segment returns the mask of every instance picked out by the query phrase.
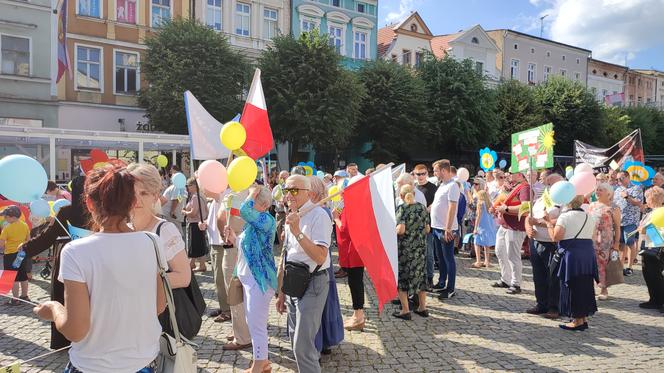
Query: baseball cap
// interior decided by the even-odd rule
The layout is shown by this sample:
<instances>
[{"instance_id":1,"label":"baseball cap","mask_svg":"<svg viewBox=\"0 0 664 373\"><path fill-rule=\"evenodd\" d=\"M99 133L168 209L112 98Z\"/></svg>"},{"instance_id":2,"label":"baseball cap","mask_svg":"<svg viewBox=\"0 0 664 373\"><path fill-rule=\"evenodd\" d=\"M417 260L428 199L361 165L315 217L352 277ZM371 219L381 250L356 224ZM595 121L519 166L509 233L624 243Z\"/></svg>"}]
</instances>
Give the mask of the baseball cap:
<instances>
[{"instance_id":1,"label":"baseball cap","mask_svg":"<svg viewBox=\"0 0 664 373\"><path fill-rule=\"evenodd\" d=\"M7 207L2 211L0 213L1 216L6 216L10 217L19 218L21 217L21 213L20 209L16 206L12 205Z\"/></svg>"},{"instance_id":2,"label":"baseball cap","mask_svg":"<svg viewBox=\"0 0 664 373\"><path fill-rule=\"evenodd\" d=\"M337 170L334 174L334 176L339 177L344 177L344 178L348 177L348 174L343 170Z\"/></svg>"}]
</instances>

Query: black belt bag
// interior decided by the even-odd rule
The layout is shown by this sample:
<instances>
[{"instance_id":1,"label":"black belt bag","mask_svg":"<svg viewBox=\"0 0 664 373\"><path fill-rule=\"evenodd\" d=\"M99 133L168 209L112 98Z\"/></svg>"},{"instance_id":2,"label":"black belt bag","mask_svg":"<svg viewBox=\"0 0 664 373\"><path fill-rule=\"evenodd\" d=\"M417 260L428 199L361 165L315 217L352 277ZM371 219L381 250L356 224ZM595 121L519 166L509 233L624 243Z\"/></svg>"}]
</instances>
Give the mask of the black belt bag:
<instances>
[{"instance_id":1,"label":"black belt bag","mask_svg":"<svg viewBox=\"0 0 664 373\"><path fill-rule=\"evenodd\" d=\"M299 262L294 262L286 261L284 268L284 274L282 288L282 292L286 295L297 298L302 298L306 291L313 276L316 275L321 266L320 264L314 269L313 273L309 273L309 267L307 264Z\"/></svg>"}]
</instances>

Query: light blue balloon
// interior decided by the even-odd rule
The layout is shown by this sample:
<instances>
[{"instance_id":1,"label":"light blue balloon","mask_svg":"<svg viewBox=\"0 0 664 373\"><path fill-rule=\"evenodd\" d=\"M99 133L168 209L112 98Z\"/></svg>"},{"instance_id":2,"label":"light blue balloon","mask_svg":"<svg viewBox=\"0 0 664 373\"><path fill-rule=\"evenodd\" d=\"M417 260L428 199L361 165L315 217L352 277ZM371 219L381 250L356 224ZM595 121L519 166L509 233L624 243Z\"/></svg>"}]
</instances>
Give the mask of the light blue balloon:
<instances>
[{"instance_id":1,"label":"light blue balloon","mask_svg":"<svg viewBox=\"0 0 664 373\"><path fill-rule=\"evenodd\" d=\"M186 182L186 177L181 173L176 173L176 174L172 176L171 180L176 189L180 189L185 188Z\"/></svg>"},{"instance_id":2,"label":"light blue balloon","mask_svg":"<svg viewBox=\"0 0 664 373\"><path fill-rule=\"evenodd\" d=\"M32 201L29 206L31 215L40 218L47 218L50 214L50 207L47 201L41 199L37 199L39 200Z\"/></svg>"},{"instance_id":3,"label":"light blue balloon","mask_svg":"<svg viewBox=\"0 0 664 373\"><path fill-rule=\"evenodd\" d=\"M326 174L322 171L320 170L316 172L316 176L321 179L323 179L325 175Z\"/></svg>"},{"instance_id":4,"label":"light blue balloon","mask_svg":"<svg viewBox=\"0 0 664 373\"><path fill-rule=\"evenodd\" d=\"M53 204L53 210L56 215L62 207L71 205L71 203L69 200L65 199L58 199L60 200L56 200Z\"/></svg>"},{"instance_id":5,"label":"light blue balloon","mask_svg":"<svg viewBox=\"0 0 664 373\"><path fill-rule=\"evenodd\" d=\"M567 181L561 181L554 184L551 188L550 193L551 199L555 204L560 206L565 205L571 201L576 195L576 188L571 182Z\"/></svg>"},{"instance_id":6,"label":"light blue balloon","mask_svg":"<svg viewBox=\"0 0 664 373\"><path fill-rule=\"evenodd\" d=\"M21 203L28 203L40 199L46 190L48 180L46 172L40 163L34 159L24 155L14 154L6 157L0 160L0 194L10 200Z\"/></svg>"},{"instance_id":7,"label":"light blue balloon","mask_svg":"<svg viewBox=\"0 0 664 373\"><path fill-rule=\"evenodd\" d=\"M505 168L507 164L506 160L503 159L499 161L499 168L503 169L504 168Z\"/></svg>"},{"instance_id":8,"label":"light blue balloon","mask_svg":"<svg viewBox=\"0 0 664 373\"><path fill-rule=\"evenodd\" d=\"M571 168L570 170L566 171L566 175L565 176L567 180L571 179L574 174L574 172Z\"/></svg>"}]
</instances>

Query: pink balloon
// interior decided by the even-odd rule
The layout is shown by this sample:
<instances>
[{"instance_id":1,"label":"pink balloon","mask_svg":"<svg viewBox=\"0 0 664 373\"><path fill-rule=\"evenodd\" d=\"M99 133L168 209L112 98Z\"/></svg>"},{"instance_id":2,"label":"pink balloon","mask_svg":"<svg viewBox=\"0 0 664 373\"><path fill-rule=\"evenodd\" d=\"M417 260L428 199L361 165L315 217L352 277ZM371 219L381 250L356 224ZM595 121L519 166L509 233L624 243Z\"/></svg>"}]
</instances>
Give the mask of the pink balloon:
<instances>
[{"instance_id":1,"label":"pink balloon","mask_svg":"<svg viewBox=\"0 0 664 373\"><path fill-rule=\"evenodd\" d=\"M576 195L586 195L594 191L596 184L596 179L592 172L586 172L576 173L576 172L569 181L573 184L576 190Z\"/></svg>"},{"instance_id":2,"label":"pink balloon","mask_svg":"<svg viewBox=\"0 0 664 373\"><path fill-rule=\"evenodd\" d=\"M586 172L593 172L593 170L592 166L586 163L581 163L577 165L574 170L574 174Z\"/></svg>"},{"instance_id":3,"label":"pink balloon","mask_svg":"<svg viewBox=\"0 0 664 373\"><path fill-rule=\"evenodd\" d=\"M226 168L219 162L215 160L205 160L199 167L197 172L198 174L198 180L201 188L213 193L220 193L226 190L228 185Z\"/></svg>"}]
</instances>

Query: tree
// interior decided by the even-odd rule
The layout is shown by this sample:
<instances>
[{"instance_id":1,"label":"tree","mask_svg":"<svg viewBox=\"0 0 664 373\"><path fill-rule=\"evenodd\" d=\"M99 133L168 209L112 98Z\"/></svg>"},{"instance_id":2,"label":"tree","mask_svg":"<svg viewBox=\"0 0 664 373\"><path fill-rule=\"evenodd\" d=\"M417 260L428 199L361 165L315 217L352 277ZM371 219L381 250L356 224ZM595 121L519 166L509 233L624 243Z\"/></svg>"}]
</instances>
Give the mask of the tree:
<instances>
[{"instance_id":1,"label":"tree","mask_svg":"<svg viewBox=\"0 0 664 373\"><path fill-rule=\"evenodd\" d=\"M599 145L609 147L613 145L633 131L631 127L631 119L629 115L627 115L624 109L616 107L602 107L602 116L601 118L603 131L605 134L603 143L595 145Z\"/></svg>"},{"instance_id":2,"label":"tree","mask_svg":"<svg viewBox=\"0 0 664 373\"><path fill-rule=\"evenodd\" d=\"M496 108L495 95L485 86L483 78L480 73L476 72L471 60L466 60L459 62L450 57L439 60L430 54L425 56L419 68L419 74L424 82L425 88L424 99L428 107L427 114L429 127L433 135L433 145L445 149L447 154L452 154L456 151L463 150L470 150L474 151L485 146L495 144L498 130L498 118L496 114Z\"/></svg>"},{"instance_id":3,"label":"tree","mask_svg":"<svg viewBox=\"0 0 664 373\"><path fill-rule=\"evenodd\" d=\"M646 154L664 154L664 147L661 140L664 133L664 113L656 108L640 106L642 107L631 107L624 110L624 112L629 118L629 124L631 128L630 132L640 127L644 151Z\"/></svg>"},{"instance_id":4,"label":"tree","mask_svg":"<svg viewBox=\"0 0 664 373\"><path fill-rule=\"evenodd\" d=\"M362 103L361 112L358 122L357 138L371 141L371 149L364 155L375 163L388 162L392 160L406 160L410 158L408 152L418 140L428 138L427 127L424 122L426 107L423 99L424 93L424 84L419 77L415 75L411 69L395 63L380 60L365 65L358 72L359 79L370 94Z\"/></svg>"},{"instance_id":5,"label":"tree","mask_svg":"<svg viewBox=\"0 0 664 373\"><path fill-rule=\"evenodd\" d=\"M183 99L185 90L190 90L212 116L223 122L235 116L242 108L242 95L248 73L248 64L243 56L231 50L225 37L195 20L176 19L171 22L166 22L160 30L146 39L147 50L140 69L148 83L139 93L139 104L146 109L146 115L155 127L168 133L184 134L188 133Z\"/></svg>"},{"instance_id":6,"label":"tree","mask_svg":"<svg viewBox=\"0 0 664 373\"><path fill-rule=\"evenodd\" d=\"M511 134L529 129L540 125L545 124L543 117L541 108L537 103L534 94L534 90L526 85L516 80L507 80L499 85L496 91L496 105L500 131L498 133L497 141L499 149L509 149L511 145Z\"/></svg>"},{"instance_id":7,"label":"tree","mask_svg":"<svg viewBox=\"0 0 664 373\"><path fill-rule=\"evenodd\" d=\"M535 88L535 96L537 103L541 106L545 122L552 122L554 126L556 143L555 150L556 154L569 155L573 154L573 144L576 139L593 144L603 143L605 136L602 127L600 106L591 93L582 85L578 82L574 82L562 77L553 77Z\"/></svg>"},{"instance_id":8,"label":"tree","mask_svg":"<svg viewBox=\"0 0 664 373\"><path fill-rule=\"evenodd\" d=\"M303 34L296 40L291 36L279 36L273 39L273 45L263 52L259 60L259 65L262 70L262 81L272 128L275 138L280 141L289 141L292 146L291 160L298 161L297 149L303 144L311 144L316 151L338 151L347 145L354 131L361 103L365 96L365 90L354 74L341 68L340 57L329 43L328 37L315 31Z\"/></svg>"}]
</instances>

